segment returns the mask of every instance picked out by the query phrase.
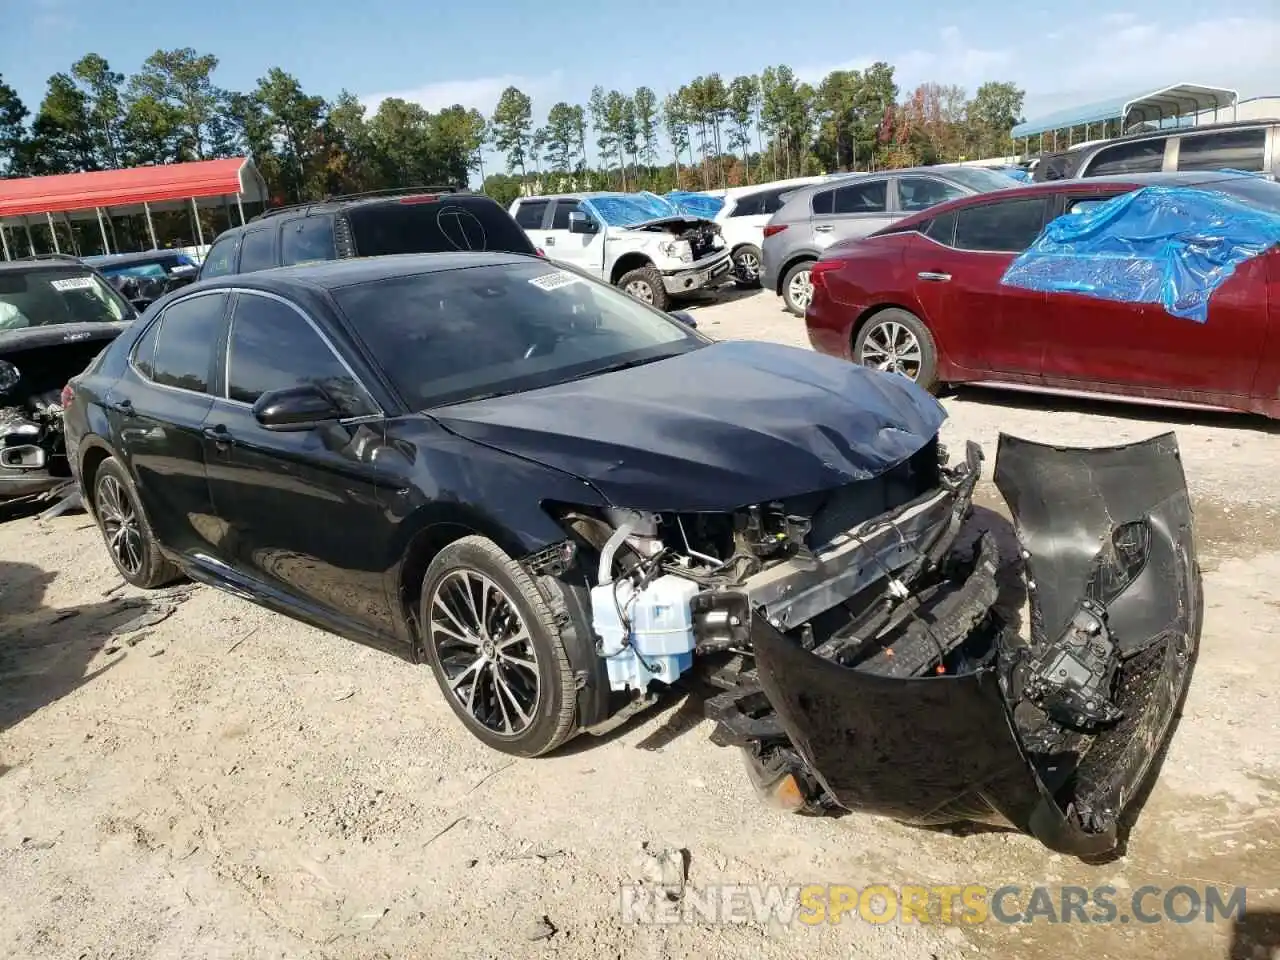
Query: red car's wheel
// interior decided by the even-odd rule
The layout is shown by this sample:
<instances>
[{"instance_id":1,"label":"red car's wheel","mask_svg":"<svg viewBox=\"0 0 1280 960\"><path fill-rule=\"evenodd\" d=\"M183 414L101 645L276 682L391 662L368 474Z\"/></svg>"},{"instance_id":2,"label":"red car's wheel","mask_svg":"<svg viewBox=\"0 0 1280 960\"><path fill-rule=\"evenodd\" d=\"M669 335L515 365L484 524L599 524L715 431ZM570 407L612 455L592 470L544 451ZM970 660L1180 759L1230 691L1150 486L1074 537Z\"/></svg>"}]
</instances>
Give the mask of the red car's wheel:
<instances>
[{"instance_id":1,"label":"red car's wheel","mask_svg":"<svg viewBox=\"0 0 1280 960\"><path fill-rule=\"evenodd\" d=\"M861 326L854 339L853 356L855 361L865 366L902 375L928 390L933 390L937 385L937 353L934 340L927 327L913 314L901 308L888 308L875 314Z\"/></svg>"}]
</instances>

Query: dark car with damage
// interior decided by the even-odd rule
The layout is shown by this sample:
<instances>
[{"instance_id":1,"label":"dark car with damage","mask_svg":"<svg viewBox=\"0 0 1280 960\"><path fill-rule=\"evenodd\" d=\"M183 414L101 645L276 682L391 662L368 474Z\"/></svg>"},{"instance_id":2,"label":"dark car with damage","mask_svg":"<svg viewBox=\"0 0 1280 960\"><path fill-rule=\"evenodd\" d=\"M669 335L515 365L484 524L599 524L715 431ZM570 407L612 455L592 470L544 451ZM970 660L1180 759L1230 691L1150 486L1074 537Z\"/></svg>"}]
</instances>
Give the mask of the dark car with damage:
<instances>
[{"instance_id":1,"label":"dark car with damage","mask_svg":"<svg viewBox=\"0 0 1280 960\"><path fill-rule=\"evenodd\" d=\"M70 378L84 370L92 359L136 317L135 310L99 272L70 256L0 263L0 504L44 497L72 482L64 445L62 392Z\"/></svg>"},{"instance_id":2,"label":"dark car with damage","mask_svg":"<svg viewBox=\"0 0 1280 960\"><path fill-rule=\"evenodd\" d=\"M531 256L474 253L372 258L204 281L167 296L72 383L67 432L81 489L123 577L147 588L184 574L429 666L455 714L485 744L519 756L546 754L580 731L600 732L698 672L725 689L708 703L717 742L742 748L757 788L794 810L864 809L918 824L974 820L1012 825L1063 851L1093 854L1114 848L1120 819L1149 775L1187 685L1200 631L1200 582L1186 488L1172 435L1117 449L1070 450L1002 437L994 474L1017 523L1026 559L1002 554L992 533L973 538L972 500L983 457L975 445L952 464L937 440L944 409L909 380L778 344L709 341L690 326L605 284ZM1031 591L1029 639L999 601L1002 579Z\"/></svg>"}]
</instances>

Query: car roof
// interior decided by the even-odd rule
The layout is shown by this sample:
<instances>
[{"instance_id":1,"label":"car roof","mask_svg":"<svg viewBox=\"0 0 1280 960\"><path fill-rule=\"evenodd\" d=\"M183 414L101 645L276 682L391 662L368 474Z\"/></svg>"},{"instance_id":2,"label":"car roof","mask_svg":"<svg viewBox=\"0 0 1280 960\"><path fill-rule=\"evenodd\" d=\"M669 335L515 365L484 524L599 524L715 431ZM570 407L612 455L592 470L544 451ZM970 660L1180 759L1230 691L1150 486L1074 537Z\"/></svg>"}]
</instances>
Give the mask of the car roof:
<instances>
[{"instance_id":1,"label":"car roof","mask_svg":"<svg viewBox=\"0 0 1280 960\"><path fill-rule=\"evenodd\" d=\"M420 253L341 259L210 278L182 288L183 292L216 289L222 287L247 287L280 292L292 289L331 290L353 285L390 279L476 267L535 262L550 266L550 261L530 255L502 252L458 252L454 253Z\"/></svg>"},{"instance_id":2,"label":"car roof","mask_svg":"<svg viewBox=\"0 0 1280 960\"><path fill-rule=\"evenodd\" d=\"M103 266L139 262L145 262L187 255L184 251L155 249L150 251L88 256L83 258L83 262L97 266Z\"/></svg>"},{"instance_id":3,"label":"car roof","mask_svg":"<svg viewBox=\"0 0 1280 960\"><path fill-rule=\"evenodd\" d=\"M293 218L328 213L355 208L399 203L416 197L433 196L458 201L473 200L496 203L486 195L461 188L427 187L335 197L322 200L269 208L246 223L232 226L218 235L217 239L239 232L257 229L266 229L271 225Z\"/></svg>"},{"instance_id":4,"label":"car roof","mask_svg":"<svg viewBox=\"0 0 1280 960\"><path fill-rule=\"evenodd\" d=\"M31 258L8 261L0 260L0 271L15 272L22 270L73 268L94 270L93 266L78 258L67 255L63 256Z\"/></svg>"}]
</instances>

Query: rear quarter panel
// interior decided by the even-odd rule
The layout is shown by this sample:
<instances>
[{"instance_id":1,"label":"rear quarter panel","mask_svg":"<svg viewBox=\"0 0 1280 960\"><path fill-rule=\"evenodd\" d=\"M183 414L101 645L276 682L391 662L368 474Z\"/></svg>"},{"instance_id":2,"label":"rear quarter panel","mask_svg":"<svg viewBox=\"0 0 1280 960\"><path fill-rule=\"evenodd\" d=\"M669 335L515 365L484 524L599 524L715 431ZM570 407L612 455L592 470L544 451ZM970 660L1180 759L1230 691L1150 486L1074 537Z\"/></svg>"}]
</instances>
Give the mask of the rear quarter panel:
<instances>
[{"instance_id":1,"label":"rear quarter panel","mask_svg":"<svg viewBox=\"0 0 1280 960\"><path fill-rule=\"evenodd\" d=\"M909 280L903 255L915 234L891 234L881 237L843 241L833 245L825 253L823 260L839 259L843 266L824 275L827 293L817 301L806 315L806 325L811 344L820 352L851 358L853 337L859 320L877 307L900 306L918 312L913 283Z\"/></svg>"},{"instance_id":2,"label":"rear quarter panel","mask_svg":"<svg viewBox=\"0 0 1280 960\"><path fill-rule=\"evenodd\" d=\"M1269 254L1265 255L1267 275L1265 301L1261 306L1268 318L1267 329L1262 354L1251 391L1258 410L1268 416L1280 418L1280 248L1274 248Z\"/></svg>"}]
</instances>

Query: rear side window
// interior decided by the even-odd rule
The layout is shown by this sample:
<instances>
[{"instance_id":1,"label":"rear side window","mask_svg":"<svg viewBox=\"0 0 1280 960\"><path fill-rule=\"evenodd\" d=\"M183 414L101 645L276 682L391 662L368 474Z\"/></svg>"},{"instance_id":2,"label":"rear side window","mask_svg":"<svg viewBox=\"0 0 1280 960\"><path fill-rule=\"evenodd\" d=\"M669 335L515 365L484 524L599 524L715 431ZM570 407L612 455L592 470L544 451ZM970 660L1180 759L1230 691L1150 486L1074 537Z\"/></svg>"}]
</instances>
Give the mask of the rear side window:
<instances>
[{"instance_id":1,"label":"rear side window","mask_svg":"<svg viewBox=\"0 0 1280 960\"><path fill-rule=\"evenodd\" d=\"M281 263L285 265L326 261L336 259L336 252L332 216L322 215L295 219L282 224Z\"/></svg>"},{"instance_id":2,"label":"rear side window","mask_svg":"<svg viewBox=\"0 0 1280 960\"><path fill-rule=\"evenodd\" d=\"M1166 141L1165 137L1131 143L1122 143L1103 149L1086 168L1084 176L1091 177L1150 172L1158 172L1162 169Z\"/></svg>"},{"instance_id":3,"label":"rear side window","mask_svg":"<svg viewBox=\"0 0 1280 960\"><path fill-rule=\"evenodd\" d=\"M157 337L160 326L159 321L150 325L135 345L133 353L133 361L136 368L145 376L150 379L154 379L154 356Z\"/></svg>"},{"instance_id":4,"label":"rear side window","mask_svg":"<svg viewBox=\"0 0 1280 960\"><path fill-rule=\"evenodd\" d=\"M834 190L828 190L815 193L812 198L812 212L816 215L829 214L833 212Z\"/></svg>"},{"instance_id":5,"label":"rear side window","mask_svg":"<svg viewBox=\"0 0 1280 960\"><path fill-rule=\"evenodd\" d=\"M1042 229L1048 204L1048 198L1036 197L967 207L956 212L956 224L953 245L963 250L998 252L1022 252L1034 241Z\"/></svg>"},{"instance_id":6,"label":"rear side window","mask_svg":"<svg viewBox=\"0 0 1280 960\"><path fill-rule=\"evenodd\" d=\"M243 236L239 269L239 273L247 273L275 267L274 254L275 229L263 229L247 232Z\"/></svg>"},{"instance_id":7,"label":"rear side window","mask_svg":"<svg viewBox=\"0 0 1280 960\"><path fill-rule=\"evenodd\" d=\"M1182 136L1178 150L1178 169L1195 171L1232 169L1250 172L1259 172L1264 169L1266 129L1234 130L1208 134Z\"/></svg>"},{"instance_id":8,"label":"rear side window","mask_svg":"<svg viewBox=\"0 0 1280 960\"><path fill-rule=\"evenodd\" d=\"M887 211L888 182L883 180L873 182L854 184L841 187L834 191L833 208L832 213L839 214L878 213Z\"/></svg>"},{"instance_id":9,"label":"rear side window","mask_svg":"<svg viewBox=\"0 0 1280 960\"><path fill-rule=\"evenodd\" d=\"M729 216L733 218L744 216L753 216L776 212L780 205L778 201L781 191L763 191L742 196ZM770 201L772 201L772 209L770 209Z\"/></svg>"},{"instance_id":10,"label":"rear side window","mask_svg":"<svg viewBox=\"0 0 1280 960\"><path fill-rule=\"evenodd\" d=\"M542 224L548 201L541 200L522 201L517 208L515 218L519 226L526 229L540 229Z\"/></svg>"},{"instance_id":11,"label":"rear side window","mask_svg":"<svg viewBox=\"0 0 1280 960\"><path fill-rule=\"evenodd\" d=\"M965 192L959 186L929 177L909 177L898 178L898 188L899 208L904 211L920 211L949 200L964 196Z\"/></svg>"},{"instance_id":12,"label":"rear side window","mask_svg":"<svg viewBox=\"0 0 1280 960\"><path fill-rule=\"evenodd\" d=\"M221 333L227 294L217 293L183 299L167 308L159 322L151 377L156 383L199 393L208 393L209 373Z\"/></svg>"},{"instance_id":13,"label":"rear side window","mask_svg":"<svg viewBox=\"0 0 1280 960\"><path fill-rule=\"evenodd\" d=\"M375 413L377 408L333 351L304 317L288 305L269 298L242 292L234 309L228 348L228 399L253 404L264 392L307 384L319 385L335 398L345 416L357 416Z\"/></svg>"},{"instance_id":14,"label":"rear side window","mask_svg":"<svg viewBox=\"0 0 1280 960\"><path fill-rule=\"evenodd\" d=\"M924 231L924 235L937 242L949 246L953 245L957 218L956 212L953 210L935 217Z\"/></svg>"},{"instance_id":15,"label":"rear side window","mask_svg":"<svg viewBox=\"0 0 1280 960\"><path fill-rule=\"evenodd\" d=\"M240 234L235 234L216 241L207 254L200 271L200 278L215 277L233 274L236 268L236 256L239 248Z\"/></svg>"},{"instance_id":16,"label":"rear side window","mask_svg":"<svg viewBox=\"0 0 1280 960\"><path fill-rule=\"evenodd\" d=\"M495 202L482 198L469 198L427 202L390 202L352 207L348 212L357 254L361 257L413 253L469 251L493 251L535 254L533 245L511 216Z\"/></svg>"}]
</instances>

